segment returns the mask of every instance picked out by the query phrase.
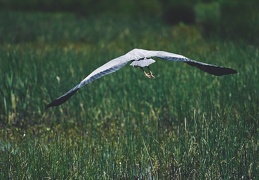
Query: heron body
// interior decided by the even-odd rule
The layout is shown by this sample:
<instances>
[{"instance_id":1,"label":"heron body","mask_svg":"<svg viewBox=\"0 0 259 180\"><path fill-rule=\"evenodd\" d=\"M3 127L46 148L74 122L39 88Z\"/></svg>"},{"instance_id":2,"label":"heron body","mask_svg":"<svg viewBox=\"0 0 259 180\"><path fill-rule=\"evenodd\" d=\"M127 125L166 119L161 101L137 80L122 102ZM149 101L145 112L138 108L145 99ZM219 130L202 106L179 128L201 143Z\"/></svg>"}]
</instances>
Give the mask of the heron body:
<instances>
[{"instance_id":1,"label":"heron body","mask_svg":"<svg viewBox=\"0 0 259 180\"><path fill-rule=\"evenodd\" d=\"M131 66L136 67L143 67L141 68L147 67L153 63L157 62L153 59L149 58L143 58L142 60L134 61L130 64Z\"/></svg>"},{"instance_id":2,"label":"heron body","mask_svg":"<svg viewBox=\"0 0 259 180\"><path fill-rule=\"evenodd\" d=\"M151 78L155 78L149 67L152 64L156 62L152 57L160 58L166 60L186 63L189 65L194 66L207 73L218 76L233 74L237 73L237 71L233 69L214 65L201 62L190 59L184 56L168 52L162 51L156 51L140 49L134 49L121 56L109 61L95 70L91 73L77 85L66 93L58 98L54 100L46 106L46 109L53 106L57 106L64 103L66 101L79 90L79 89L93 81L118 70L130 62L132 67L138 67L142 69L146 77ZM149 72L145 72L144 68L148 68Z\"/></svg>"}]
</instances>

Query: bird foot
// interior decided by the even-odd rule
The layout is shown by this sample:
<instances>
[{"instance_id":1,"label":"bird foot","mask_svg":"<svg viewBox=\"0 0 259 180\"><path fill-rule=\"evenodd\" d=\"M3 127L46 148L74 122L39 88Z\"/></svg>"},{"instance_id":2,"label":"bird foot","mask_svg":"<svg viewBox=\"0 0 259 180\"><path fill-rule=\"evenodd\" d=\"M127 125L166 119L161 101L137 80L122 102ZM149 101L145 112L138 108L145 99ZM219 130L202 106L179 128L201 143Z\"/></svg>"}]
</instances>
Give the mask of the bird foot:
<instances>
[{"instance_id":1,"label":"bird foot","mask_svg":"<svg viewBox=\"0 0 259 180\"><path fill-rule=\"evenodd\" d=\"M144 71L145 76L150 79L151 77L151 75L150 75Z\"/></svg>"},{"instance_id":2,"label":"bird foot","mask_svg":"<svg viewBox=\"0 0 259 180\"><path fill-rule=\"evenodd\" d=\"M150 70L149 74L152 78L156 78L155 77L151 71Z\"/></svg>"},{"instance_id":3,"label":"bird foot","mask_svg":"<svg viewBox=\"0 0 259 180\"><path fill-rule=\"evenodd\" d=\"M148 73L147 73L144 71L145 76L150 79L152 78L156 78L155 77L151 71Z\"/></svg>"}]
</instances>

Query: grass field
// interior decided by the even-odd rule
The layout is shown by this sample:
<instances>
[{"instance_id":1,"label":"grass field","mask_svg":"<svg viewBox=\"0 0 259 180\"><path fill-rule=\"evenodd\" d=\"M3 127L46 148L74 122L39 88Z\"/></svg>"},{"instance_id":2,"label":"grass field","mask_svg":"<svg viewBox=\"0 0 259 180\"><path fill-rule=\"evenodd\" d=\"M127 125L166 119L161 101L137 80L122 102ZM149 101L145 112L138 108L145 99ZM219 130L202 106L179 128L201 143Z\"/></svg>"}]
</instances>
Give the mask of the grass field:
<instances>
[{"instance_id":1,"label":"grass field","mask_svg":"<svg viewBox=\"0 0 259 180\"><path fill-rule=\"evenodd\" d=\"M219 38L205 38L196 26L180 24L176 26L168 26L154 19L133 20L126 17L98 17L86 18L71 14L53 13L20 13L0 12L0 72L1 76L0 93L0 179L170 179L257 179L259 172L258 160L259 156L259 101L258 66L259 52L258 47L240 42L225 41ZM162 50L182 54L188 57L205 62L238 69L238 74L229 76L217 77L204 73L193 67L180 63L175 63L159 60L151 67L156 78L152 80L146 78L141 70L127 66L115 73L102 78L83 88L66 103L58 107L45 110L44 106L52 100L58 97L78 83L96 68L109 60L125 53L135 47L147 49Z\"/></svg>"}]
</instances>

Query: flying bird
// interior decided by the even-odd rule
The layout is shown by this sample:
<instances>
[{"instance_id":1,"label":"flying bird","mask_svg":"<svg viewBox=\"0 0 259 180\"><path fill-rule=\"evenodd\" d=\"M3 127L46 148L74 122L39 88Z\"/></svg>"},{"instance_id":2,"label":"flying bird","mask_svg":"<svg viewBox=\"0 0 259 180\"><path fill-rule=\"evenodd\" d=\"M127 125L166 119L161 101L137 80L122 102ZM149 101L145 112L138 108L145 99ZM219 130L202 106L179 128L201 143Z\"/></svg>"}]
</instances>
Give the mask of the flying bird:
<instances>
[{"instance_id":1,"label":"flying bird","mask_svg":"<svg viewBox=\"0 0 259 180\"><path fill-rule=\"evenodd\" d=\"M181 55L163 51L156 51L140 49L134 49L121 56L111 60L105 64L95 70L84 79L80 83L70 90L63 95L54 100L45 107L47 109L51 107L60 105L67 101L70 97L76 93L79 89L93 81L118 70L130 62L131 62L131 66L135 67L139 67L144 73L147 78L155 78L154 74L151 71L149 66L157 61L151 58L155 57L171 61L181 62L186 63L189 65L194 66L207 73L218 76L233 74L237 73L237 71L233 69L200 62L193 60ZM149 71L147 73L144 68L145 68Z\"/></svg>"}]
</instances>

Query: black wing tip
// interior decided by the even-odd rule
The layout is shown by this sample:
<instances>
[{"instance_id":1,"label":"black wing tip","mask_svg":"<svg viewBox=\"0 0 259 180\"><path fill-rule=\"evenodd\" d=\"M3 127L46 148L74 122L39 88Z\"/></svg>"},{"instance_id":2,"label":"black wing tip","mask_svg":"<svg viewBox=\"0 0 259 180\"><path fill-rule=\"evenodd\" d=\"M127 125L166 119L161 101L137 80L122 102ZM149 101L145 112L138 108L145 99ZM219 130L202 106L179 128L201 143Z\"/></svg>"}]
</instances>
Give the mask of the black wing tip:
<instances>
[{"instance_id":1,"label":"black wing tip","mask_svg":"<svg viewBox=\"0 0 259 180\"><path fill-rule=\"evenodd\" d=\"M64 99L62 102L62 99L58 98L54 100L50 103L45 106L45 110L46 110L51 107L58 106L65 102Z\"/></svg>"},{"instance_id":2,"label":"black wing tip","mask_svg":"<svg viewBox=\"0 0 259 180\"><path fill-rule=\"evenodd\" d=\"M206 65L194 62L185 62L189 65L194 66L198 68L203 71L216 76L220 76L234 74L238 73L237 70L236 70L229 68L219 66L211 65Z\"/></svg>"},{"instance_id":3,"label":"black wing tip","mask_svg":"<svg viewBox=\"0 0 259 180\"><path fill-rule=\"evenodd\" d=\"M75 88L77 89L73 89L69 91L65 94L62 96L54 100L50 103L45 106L45 110L46 110L51 107L58 106L64 103L65 102L73 95L77 92L79 88Z\"/></svg>"},{"instance_id":4,"label":"black wing tip","mask_svg":"<svg viewBox=\"0 0 259 180\"><path fill-rule=\"evenodd\" d=\"M219 68L213 68L213 70L209 71L211 70L206 71L209 73L217 76L229 75L238 73L237 70L236 70L229 68L221 67L217 67Z\"/></svg>"},{"instance_id":5,"label":"black wing tip","mask_svg":"<svg viewBox=\"0 0 259 180\"><path fill-rule=\"evenodd\" d=\"M238 72L238 71L234 69L228 68L229 70L229 74L237 74Z\"/></svg>"},{"instance_id":6,"label":"black wing tip","mask_svg":"<svg viewBox=\"0 0 259 180\"><path fill-rule=\"evenodd\" d=\"M45 110L49 109L48 108L52 107L51 103L50 103L45 106Z\"/></svg>"},{"instance_id":7,"label":"black wing tip","mask_svg":"<svg viewBox=\"0 0 259 180\"><path fill-rule=\"evenodd\" d=\"M200 69L210 74L217 76L221 76L234 74L238 73L237 70L231 69L232 68L218 67L213 67L212 65L212 67L204 69Z\"/></svg>"},{"instance_id":8,"label":"black wing tip","mask_svg":"<svg viewBox=\"0 0 259 180\"><path fill-rule=\"evenodd\" d=\"M45 110L49 109L48 108L60 105L62 103L58 103L58 99L56 99L54 100L50 103L45 106Z\"/></svg>"}]
</instances>

